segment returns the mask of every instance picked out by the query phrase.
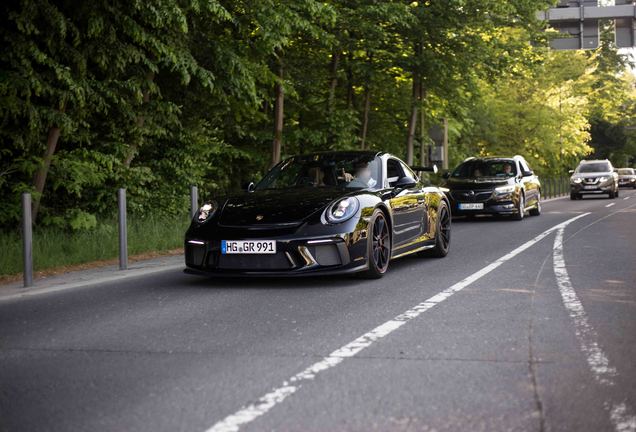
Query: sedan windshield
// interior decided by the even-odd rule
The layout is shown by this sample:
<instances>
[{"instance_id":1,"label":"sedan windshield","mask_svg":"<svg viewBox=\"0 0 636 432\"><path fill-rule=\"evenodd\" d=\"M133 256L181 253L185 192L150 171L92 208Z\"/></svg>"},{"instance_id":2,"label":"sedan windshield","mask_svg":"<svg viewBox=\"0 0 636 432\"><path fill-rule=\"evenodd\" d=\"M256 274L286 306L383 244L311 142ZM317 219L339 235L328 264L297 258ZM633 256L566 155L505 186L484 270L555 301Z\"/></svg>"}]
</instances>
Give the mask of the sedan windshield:
<instances>
[{"instance_id":1,"label":"sedan windshield","mask_svg":"<svg viewBox=\"0 0 636 432\"><path fill-rule=\"evenodd\" d=\"M634 169L628 168L624 168L626 169L619 169L617 170L619 175L634 175Z\"/></svg>"},{"instance_id":2,"label":"sedan windshield","mask_svg":"<svg viewBox=\"0 0 636 432\"><path fill-rule=\"evenodd\" d=\"M578 173L586 173L605 172L609 172L610 170L609 164L605 162L600 162L598 163L588 163L579 165L576 171Z\"/></svg>"},{"instance_id":3,"label":"sedan windshield","mask_svg":"<svg viewBox=\"0 0 636 432\"><path fill-rule=\"evenodd\" d=\"M500 159L495 160L473 160L467 161L458 166L452 173L452 177L457 178L469 178L492 177L512 177L517 174L516 165L514 160Z\"/></svg>"},{"instance_id":4,"label":"sedan windshield","mask_svg":"<svg viewBox=\"0 0 636 432\"><path fill-rule=\"evenodd\" d=\"M276 166L256 185L255 190L312 187L322 187L367 188L376 186L379 182L380 172L380 163L378 158L368 154L344 153L327 153L315 155L298 156L287 159Z\"/></svg>"}]
</instances>

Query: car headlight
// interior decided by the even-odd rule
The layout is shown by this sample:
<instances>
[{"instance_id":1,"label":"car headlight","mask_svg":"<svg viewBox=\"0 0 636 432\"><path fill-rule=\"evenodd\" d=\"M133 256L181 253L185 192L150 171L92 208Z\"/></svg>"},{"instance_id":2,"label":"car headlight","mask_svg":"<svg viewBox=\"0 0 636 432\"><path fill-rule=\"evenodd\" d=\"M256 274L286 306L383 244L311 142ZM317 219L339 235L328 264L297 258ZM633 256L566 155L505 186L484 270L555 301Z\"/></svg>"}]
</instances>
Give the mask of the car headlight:
<instances>
[{"instance_id":1,"label":"car headlight","mask_svg":"<svg viewBox=\"0 0 636 432\"><path fill-rule=\"evenodd\" d=\"M636 182L636 178L632 178L631 177L630 182Z\"/></svg>"},{"instance_id":2,"label":"car headlight","mask_svg":"<svg viewBox=\"0 0 636 432\"><path fill-rule=\"evenodd\" d=\"M513 185L506 185L504 186L496 187L494 190L495 194L501 195L504 194L510 194L514 192L515 190L515 186Z\"/></svg>"},{"instance_id":3,"label":"car headlight","mask_svg":"<svg viewBox=\"0 0 636 432\"><path fill-rule=\"evenodd\" d=\"M213 215L216 210L218 206L215 202L210 202L212 203L207 203L200 207L196 217L198 222L202 223L206 221Z\"/></svg>"},{"instance_id":4,"label":"car headlight","mask_svg":"<svg viewBox=\"0 0 636 432\"><path fill-rule=\"evenodd\" d=\"M571 182L576 184L580 184L582 181L582 179L580 178L571 178Z\"/></svg>"},{"instance_id":5,"label":"car headlight","mask_svg":"<svg viewBox=\"0 0 636 432\"><path fill-rule=\"evenodd\" d=\"M600 182L604 182L608 180L608 177L600 177L599 180Z\"/></svg>"},{"instance_id":6,"label":"car headlight","mask_svg":"<svg viewBox=\"0 0 636 432\"><path fill-rule=\"evenodd\" d=\"M340 223L345 221L349 219L355 215L359 207L359 201L354 197L348 197L335 202L327 209L326 216L327 221L331 223Z\"/></svg>"}]
</instances>

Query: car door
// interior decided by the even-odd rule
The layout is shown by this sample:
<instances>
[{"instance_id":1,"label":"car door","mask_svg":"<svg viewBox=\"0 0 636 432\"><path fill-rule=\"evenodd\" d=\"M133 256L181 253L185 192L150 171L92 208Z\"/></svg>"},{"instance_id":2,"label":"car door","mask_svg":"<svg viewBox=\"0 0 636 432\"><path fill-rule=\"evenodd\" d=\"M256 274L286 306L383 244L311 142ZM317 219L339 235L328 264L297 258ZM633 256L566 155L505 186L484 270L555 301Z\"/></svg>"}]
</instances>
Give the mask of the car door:
<instances>
[{"instance_id":1,"label":"car door","mask_svg":"<svg viewBox=\"0 0 636 432\"><path fill-rule=\"evenodd\" d=\"M426 207L425 196L422 184L414 173L404 164L400 161L394 158L387 159L387 177L388 185L392 190L389 200L389 204L392 209L393 215L393 230L394 234L393 239L394 246L398 247L418 237L422 236L426 229ZM406 188L397 187L398 182L405 177L413 178L416 185Z\"/></svg>"}]
</instances>

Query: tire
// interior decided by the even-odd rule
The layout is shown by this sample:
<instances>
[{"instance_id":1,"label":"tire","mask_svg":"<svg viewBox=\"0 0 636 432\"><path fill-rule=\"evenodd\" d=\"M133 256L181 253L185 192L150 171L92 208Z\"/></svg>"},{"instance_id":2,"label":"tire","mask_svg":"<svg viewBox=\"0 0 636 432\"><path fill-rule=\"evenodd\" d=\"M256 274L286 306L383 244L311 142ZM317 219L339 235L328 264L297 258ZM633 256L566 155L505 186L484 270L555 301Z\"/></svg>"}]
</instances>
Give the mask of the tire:
<instances>
[{"instance_id":1,"label":"tire","mask_svg":"<svg viewBox=\"0 0 636 432\"><path fill-rule=\"evenodd\" d=\"M529 214L532 216L540 216L541 214L541 199L540 192L537 197L537 201L536 206L529 211Z\"/></svg>"},{"instance_id":2,"label":"tire","mask_svg":"<svg viewBox=\"0 0 636 432\"><path fill-rule=\"evenodd\" d=\"M525 213L525 197L522 191L519 196L519 203L517 207L517 213L513 215L513 219L519 221L523 220Z\"/></svg>"},{"instance_id":3,"label":"tire","mask_svg":"<svg viewBox=\"0 0 636 432\"><path fill-rule=\"evenodd\" d=\"M615 194L615 198L618 198L619 196L619 190L617 187Z\"/></svg>"},{"instance_id":4,"label":"tire","mask_svg":"<svg viewBox=\"0 0 636 432\"><path fill-rule=\"evenodd\" d=\"M384 213L380 210L376 208L369 223L370 231L368 235L367 258L369 268L361 276L371 279L378 279L382 277L388 269L391 255L391 237L388 224Z\"/></svg>"},{"instance_id":5,"label":"tire","mask_svg":"<svg viewBox=\"0 0 636 432\"><path fill-rule=\"evenodd\" d=\"M579 196L575 193L571 193L570 196L570 200L575 200L579 199Z\"/></svg>"},{"instance_id":6,"label":"tire","mask_svg":"<svg viewBox=\"0 0 636 432\"><path fill-rule=\"evenodd\" d=\"M448 253L450 248L451 236L451 214L445 201L442 201L438 207L437 218L435 244L434 248L428 250L422 255L438 258L444 258Z\"/></svg>"},{"instance_id":7,"label":"tire","mask_svg":"<svg viewBox=\"0 0 636 432\"><path fill-rule=\"evenodd\" d=\"M617 197L616 196L615 190L614 192L613 190L609 192L609 199L613 199Z\"/></svg>"}]
</instances>

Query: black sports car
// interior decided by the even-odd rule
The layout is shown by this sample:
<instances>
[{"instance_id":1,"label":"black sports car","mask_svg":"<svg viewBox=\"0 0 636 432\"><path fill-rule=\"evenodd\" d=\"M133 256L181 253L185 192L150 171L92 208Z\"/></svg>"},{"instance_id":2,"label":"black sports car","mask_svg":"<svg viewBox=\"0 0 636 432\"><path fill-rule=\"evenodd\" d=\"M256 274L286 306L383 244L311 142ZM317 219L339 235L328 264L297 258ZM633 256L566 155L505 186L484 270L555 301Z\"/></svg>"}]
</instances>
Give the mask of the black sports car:
<instances>
[{"instance_id":1,"label":"black sports car","mask_svg":"<svg viewBox=\"0 0 636 432\"><path fill-rule=\"evenodd\" d=\"M379 278L387 271L390 260L412 253L426 251L425 255L443 257L449 252L451 224L449 204L443 192L436 187L427 186L404 162L387 153L356 151L321 153L291 157L278 164L256 185L250 184L246 192L208 202L199 209L185 235L186 272L225 275L305 275L364 272L368 277ZM419 167L418 171L431 170Z\"/></svg>"}]
</instances>

